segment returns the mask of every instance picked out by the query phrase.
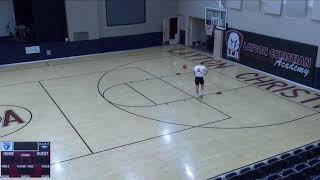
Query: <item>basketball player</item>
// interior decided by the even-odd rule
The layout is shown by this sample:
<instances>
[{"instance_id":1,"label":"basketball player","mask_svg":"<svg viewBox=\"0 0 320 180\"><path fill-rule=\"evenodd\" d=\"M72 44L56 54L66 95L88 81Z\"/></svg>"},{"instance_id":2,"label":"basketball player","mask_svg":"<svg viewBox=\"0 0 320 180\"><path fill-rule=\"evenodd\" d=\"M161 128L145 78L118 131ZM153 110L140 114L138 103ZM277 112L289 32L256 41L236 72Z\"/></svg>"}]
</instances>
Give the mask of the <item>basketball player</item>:
<instances>
[{"instance_id":1,"label":"basketball player","mask_svg":"<svg viewBox=\"0 0 320 180\"><path fill-rule=\"evenodd\" d=\"M197 97L203 97L204 85L204 80L203 76L207 74L207 70L203 64L205 63L203 62L199 63L201 64L195 66L193 70L193 74L195 75L196 94ZM201 86L201 90L199 94L199 91L199 83Z\"/></svg>"}]
</instances>

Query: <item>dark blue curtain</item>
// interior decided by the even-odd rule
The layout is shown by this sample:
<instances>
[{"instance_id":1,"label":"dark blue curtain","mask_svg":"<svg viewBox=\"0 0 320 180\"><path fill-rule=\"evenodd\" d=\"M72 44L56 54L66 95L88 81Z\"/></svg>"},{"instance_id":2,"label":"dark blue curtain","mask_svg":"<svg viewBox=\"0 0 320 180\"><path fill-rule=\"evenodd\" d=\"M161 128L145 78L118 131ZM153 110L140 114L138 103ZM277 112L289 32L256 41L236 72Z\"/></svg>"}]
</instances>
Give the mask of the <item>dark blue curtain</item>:
<instances>
[{"instance_id":1,"label":"dark blue curtain","mask_svg":"<svg viewBox=\"0 0 320 180\"><path fill-rule=\"evenodd\" d=\"M51 42L64 41L67 36L67 27L66 20L65 5L64 0L32 0L32 10L33 24L34 34L36 41L41 42Z\"/></svg>"}]
</instances>

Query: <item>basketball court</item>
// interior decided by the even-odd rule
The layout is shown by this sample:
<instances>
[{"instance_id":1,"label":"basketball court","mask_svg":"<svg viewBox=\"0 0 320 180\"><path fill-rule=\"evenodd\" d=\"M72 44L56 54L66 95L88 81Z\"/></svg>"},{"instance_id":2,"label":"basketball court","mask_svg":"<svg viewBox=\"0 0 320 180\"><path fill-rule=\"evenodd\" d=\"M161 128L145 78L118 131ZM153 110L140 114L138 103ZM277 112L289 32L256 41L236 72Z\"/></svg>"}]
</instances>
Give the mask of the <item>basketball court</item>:
<instances>
[{"instance_id":1,"label":"basketball court","mask_svg":"<svg viewBox=\"0 0 320 180\"><path fill-rule=\"evenodd\" d=\"M21 65L0 67L0 96L2 113L11 109L23 122L10 119L7 125L1 128L1 141L51 141L51 179L63 180L102 179L206 179L223 173L318 140L320 133L318 128L320 115L314 96L318 92L257 71L227 60L210 58L205 54L183 46L175 45L121 52L92 55ZM194 80L191 70L199 61L206 61L209 72L205 79L206 88L204 99L194 98ZM251 79L259 76L283 82L288 87L257 82ZM186 63L187 69L181 68ZM293 91L292 86L299 90Z\"/></svg>"}]
</instances>

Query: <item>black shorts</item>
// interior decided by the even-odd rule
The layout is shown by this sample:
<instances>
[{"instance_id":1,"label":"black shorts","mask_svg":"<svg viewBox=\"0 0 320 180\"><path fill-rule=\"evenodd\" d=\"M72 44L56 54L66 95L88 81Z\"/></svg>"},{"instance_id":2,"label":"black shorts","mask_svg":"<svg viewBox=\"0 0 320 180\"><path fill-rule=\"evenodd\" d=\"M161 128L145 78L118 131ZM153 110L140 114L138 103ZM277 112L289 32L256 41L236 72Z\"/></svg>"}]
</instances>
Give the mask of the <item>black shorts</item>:
<instances>
[{"instance_id":1,"label":"black shorts","mask_svg":"<svg viewBox=\"0 0 320 180\"><path fill-rule=\"evenodd\" d=\"M202 86L204 84L204 80L203 77L195 77L195 84L197 85L201 84Z\"/></svg>"}]
</instances>

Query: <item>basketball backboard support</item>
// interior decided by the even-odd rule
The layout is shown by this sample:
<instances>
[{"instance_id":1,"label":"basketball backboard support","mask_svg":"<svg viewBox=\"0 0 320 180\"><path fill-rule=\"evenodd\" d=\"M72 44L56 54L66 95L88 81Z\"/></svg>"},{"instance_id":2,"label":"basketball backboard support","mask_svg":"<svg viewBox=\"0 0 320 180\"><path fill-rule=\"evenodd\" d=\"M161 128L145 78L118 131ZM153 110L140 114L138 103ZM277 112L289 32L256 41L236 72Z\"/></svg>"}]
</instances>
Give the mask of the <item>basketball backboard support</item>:
<instances>
[{"instance_id":1,"label":"basketball backboard support","mask_svg":"<svg viewBox=\"0 0 320 180\"><path fill-rule=\"evenodd\" d=\"M227 20L227 9L221 8L217 8L207 7L205 10L205 21L206 25L215 26L215 29L224 30L226 30Z\"/></svg>"}]
</instances>

